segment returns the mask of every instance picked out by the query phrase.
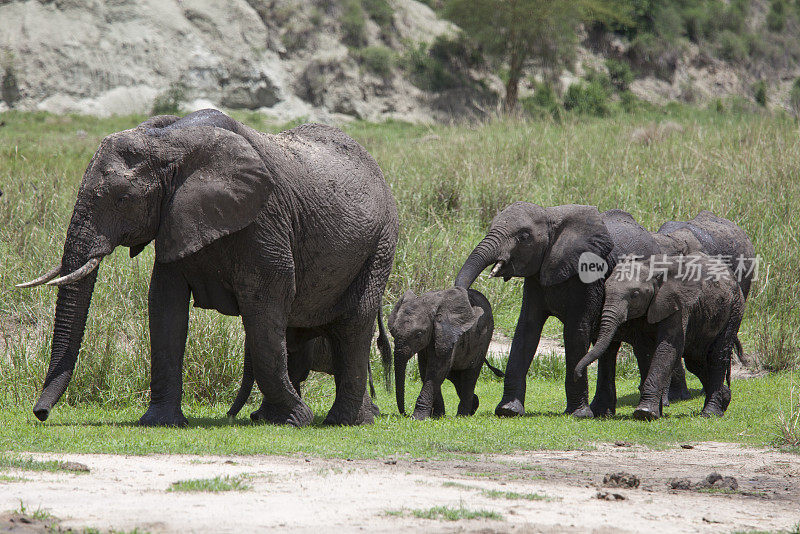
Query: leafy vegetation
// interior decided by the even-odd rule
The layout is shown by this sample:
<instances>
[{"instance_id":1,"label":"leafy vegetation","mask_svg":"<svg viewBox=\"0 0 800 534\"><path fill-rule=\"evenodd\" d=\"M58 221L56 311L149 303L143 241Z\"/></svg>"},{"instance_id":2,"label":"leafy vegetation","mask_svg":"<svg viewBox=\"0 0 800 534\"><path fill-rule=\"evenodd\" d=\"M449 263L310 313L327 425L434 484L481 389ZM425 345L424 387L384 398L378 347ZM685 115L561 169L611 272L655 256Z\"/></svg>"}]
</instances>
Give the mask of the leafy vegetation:
<instances>
[{"instance_id":1,"label":"leafy vegetation","mask_svg":"<svg viewBox=\"0 0 800 534\"><path fill-rule=\"evenodd\" d=\"M411 515L417 518L435 520L440 520L455 521L467 519L483 519L502 520L503 518L501 514L497 512L486 510L472 510L461 506L457 508L445 506L439 506L426 509L411 510Z\"/></svg>"},{"instance_id":2,"label":"leafy vegetation","mask_svg":"<svg viewBox=\"0 0 800 534\"><path fill-rule=\"evenodd\" d=\"M185 100L186 87L180 83L172 83L168 89L156 97L153 104L152 111L152 115L169 114L177 114L180 110L180 106Z\"/></svg>"},{"instance_id":3,"label":"leafy vegetation","mask_svg":"<svg viewBox=\"0 0 800 534\"><path fill-rule=\"evenodd\" d=\"M386 46L370 46L351 51L358 61L369 71L379 76L386 78L390 77L395 58L394 52Z\"/></svg>"}]
</instances>

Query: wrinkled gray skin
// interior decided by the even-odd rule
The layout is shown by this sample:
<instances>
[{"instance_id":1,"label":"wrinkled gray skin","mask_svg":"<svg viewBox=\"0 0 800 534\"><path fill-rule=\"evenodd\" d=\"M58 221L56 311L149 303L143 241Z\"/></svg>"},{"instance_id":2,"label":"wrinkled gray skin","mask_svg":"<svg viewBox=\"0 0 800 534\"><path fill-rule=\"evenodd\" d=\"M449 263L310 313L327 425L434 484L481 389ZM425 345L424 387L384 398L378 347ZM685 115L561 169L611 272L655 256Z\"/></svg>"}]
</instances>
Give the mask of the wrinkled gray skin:
<instances>
[{"instance_id":1,"label":"wrinkled gray skin","mask_svg":"<svg viewBox=\"0 0 800 534\"><path fill-rule=\"evenodd\" d=\"M501 417L523 415L526 387L525 378L539 342L543 325L548 317L555 316L563 323L567 373L565 383L567 402L566 412L579 417L590 417L594 415L588 401L588 384L585 376L574 378L575 365L585 354L597 331L603 304L604 288L602 279L585 285L578 277L579 258L584 251L594 253L613 267L617 255L651 255L657 248L650 233L637 224L630 225L627 219L617 221L612 217L605 221L595 207L571 205L544 208L527 202L515 202L495 217L486 236L475 248L465 262L456 279L455 286L469 287L485 268L494 264L492 275L508 280L512 277L524 277L522 305L506 369L503 398L494 412ZM598 415L604 415L608 410L607 406L598 407ZM611 387L598 383L598 388L611 391Z\"/></svg>"},{"instance_id":2,"label":"wrinkled gray skin","mask_svg":"<svg viewBox=\"0 0 800 534\"><path fill-rule=\"evenodd\" d=\"M301 391L301 385L312 371L334 375L333 355L330 341L324 335L310 339L296 339L291 331L287 332L288 374L291 383L298 395L302 396ZM235 417L247 401L250 395L254 381L252 362L249 352L245 351L242 382L236 398L227 413L228 417ZM379 334L377 343L385 368L391 366L391 347L379 314L378 319ZM373 402L371 397L375 397L371 366L368 369L368 378L369 394L365 391L363 403L375 416L380 414L378 407Z\"/></svg>"},{"instance_id":3,"label":"wrinkled gray skin","mask_svg":"<svg viewBox=\"0 0 800 534\"><path fill-rule=\"evenodd\" d=\"M120 246L130 247L132 257L154 240L156 255L149 291L149 318L151 345L151 404L139 423L143 425L184 425L188 422L181 411L182 371L190 296L196 306L242 317L247 349L251 354L255 378L265 400L251 418L278 424L308 425L314 416L290 383L287 371L286 332L291 328L298 336L326 335L331 342L336 372L336 397L325 423L354 424L372 421L372 415L361 408L367 381L369 348L380 301L392 264L398 229L396 204L377 164L361 146L336 128L307 124L276 135L260 133L214 110L203 110L183 117L157 116L134 128L105 137L84 174L66 237L60 275L91 266ZM33 411L43 421L66 388L74 370L97 273L96 268L59 288L50 363L42 393Z\"/></svg>"},{"instance_id":4,"label":"wrinkled gray skin","mask_svg":"<svg viewBox=\"0 0 800 534\"><path fill-rule=\"evenodd\" d=\"M687 222L671 221L663 224L656 233L652 233L641 227L629 213L615 209L602 212L601 216L615 243L614 257L619 259L620 255L631 253L622 251L639 250L636 254L645 257L652 255L676 255L703 252L711 256L718 255L733 257L733 264L729 266L733 272L737 267L736 257L755 258L754 247L744 231L732 222L707 211L702 211L693 219ZM615 388L616 356L622 340L618 339L612 342L598 365L598 381L595 396L591 404L594 415L614 415L616 405L616 392ZM679 359L671 377L670 386L665 394L664 405L668 405L669 401L689 399L689 393L682 363ZM752 280L752 273L745 273L740 277L735 275L746 301Z\"/></svg>"},{"instance_id":5,"label":"wrinkled gray skin","mask_svg":"<svg viewBox=\"0 0 800 534\"><path fill-rule=\"evenodd\" d=\"M408 290L396 304L388 320L389 329L394 339L396 398L399 412L405 414L405 379L407 364L411 357L417 353L420 373L423 385L412 416L416 420L444 416L445 410L441 387L446 378L453 383L460 400L457 411L458 415L474 415L480 402L474 392L475 386L486 357L494 326L491 307L485 296L476 290L460 288L451 288L446 290L432 291L418 296ZM489 365L490 369L502 377L502 372Z\"/></svg>"},{"instance_id":6,"label":"wrinkled gray skin","mask_svg":"<svg viewBox=\"0 0 800 534\"><path fill-rule=\"evenodd\" d=\"M619 263L605 283L605 300L597 343L575 367L575 377L585 376L585 368L604 353L615 338L621 336L633 346L643 377L640 402L634 412L634 418L645 420L656 419L662 415L662 399L673 368L680 357L685 360L687 369L699 377L706 394L703 416L723 416L731 397L730 388L724 384L726 377L730 380L730 360L732 351L738 343L737 334L744 310L744 298L739 285L722 263L714 270L712 258L700 252L683 257L685 262L695 261L702 271L698 278L681 276L683 272L677 256L666 257L667 270L651 273L649 260ZM720 273L717 281L712 273Z\"/></svg>"}]
</instances>

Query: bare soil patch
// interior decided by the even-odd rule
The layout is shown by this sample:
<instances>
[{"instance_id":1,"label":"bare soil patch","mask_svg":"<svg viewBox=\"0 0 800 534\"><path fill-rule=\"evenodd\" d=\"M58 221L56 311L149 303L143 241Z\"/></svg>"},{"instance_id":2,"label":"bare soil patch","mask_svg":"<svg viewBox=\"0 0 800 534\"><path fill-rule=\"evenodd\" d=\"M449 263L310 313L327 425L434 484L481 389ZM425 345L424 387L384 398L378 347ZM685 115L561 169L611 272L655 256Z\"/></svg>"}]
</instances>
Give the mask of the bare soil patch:
<instances>
[{"instance_id":1,"label":"bare soil patch","mask_svg":"<svg viewBox=\"0 0 800 534\"><path fill-rule=\"evenodd\" d=\"M540 451L443 461L396 458L377 460L351 460L269 456L247 457L71 455L35 454L36 458L78 462L89 467L88 475L65 472L25 472L23 481L0 482L0 510L17 510L23 501L28 510L45 510L58 519L60 528L170 532L234 532L267 530L309 532L321 526L339 532L359 531L602 532L705 532L792 529L800 522L800 455L719 443L695 443L693 447L656 451L641 447L600 444L596 451ZM175 481L224 477L246 477L248 490L215 493L166 491ZM670 481L681 478L700 483L712 472L737 478L736 491L673 490ZM431 520L415 517L414 511L426 511L434 507L499 513L502 519ZM23 524L16 515L0 516L0 532L38 532L42 524ZM622 472L638 477L639 487L605 487L604 476Z\"/></svg>"}]
</instances>

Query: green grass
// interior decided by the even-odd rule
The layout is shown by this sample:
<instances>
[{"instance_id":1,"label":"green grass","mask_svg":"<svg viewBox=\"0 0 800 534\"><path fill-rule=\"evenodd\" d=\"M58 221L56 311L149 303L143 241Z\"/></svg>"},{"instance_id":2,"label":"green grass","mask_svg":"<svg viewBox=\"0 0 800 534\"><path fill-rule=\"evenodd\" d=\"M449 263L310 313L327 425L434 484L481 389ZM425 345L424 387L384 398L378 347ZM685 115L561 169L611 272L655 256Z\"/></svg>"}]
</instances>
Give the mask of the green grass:
<instances>
[{"instance_id":1,"label":"green grass","mask_svg":"<svg viewBox=\"0 0 800 534\"><path fill-rule=\"evenodd\" d=\"M252 487L247 483L243 477L217 476L217 477L205 479L197 479L183 480L172 483L169 487L167 491L172 492L210 492L214 493L232 491L246 491Z\"/></svg>"},{"instance_id":2,"label":"green grass","mask_svg":"<svg viewBox=\"0 0 800 534\"><path fill-rule=\"evenodd\" d=\"M26 471L46 471L51 472L72 471L64 468L64 463L59 461L40 461L32 458L20 457L12 454L0 453L0 471L12 469Z\"/></svg>"},{"instance_id":3,"label":"green grass","mask_svg":"<svg viewBox=\"0 0 800 534\"><path fill-rule=\"evenodd\" d=\"M410 510L411 515L417 518L433 520L440 520L455 521L467 519L482 519L503 520L502 515L497 512L486 510L471 510L461 506L457 508L445 506L439 506L428 509L420 509Z\"/></svg>"},{"instance_id":4,"label":"green grass","mask_svg":"<svg viewBox=\"0 0 800 534\"><path fill-rule=\"evenodd\" d=\"M553 499L551 497L535 493L520 493L507 491L491 490L484 490L480 493L487 497L496 499L517 500L542 501L548 501Z\"/></svg>"},{"instance_id":5,"label":"green grass","mask_svg":"<svg viewBox=\"0 0 800 534\"><path fill-rule=\"evenodd\" d=\"M797 373L773 373L758 379L733 381L733 400L724 418L708 419L699 416L703 401L698 380L690 379L690 388L697 397L668 407L664 418L651 423L633 420L631 416L638 398L638 377L618 381L619 408L617 416L604 420L579 420L563 414L564 395L562 382L529 378L526 406L529 415L515 419L499 419L492 413L502 394L502 383L480 381L476 391L482 402L474 417L454 417L457 400L454 389L448 383L443 389L448 416L442 419L417 422L397 414L393 398L380 390L378 403L383 413L374 425L361 427L325 427L320 424L333 399L332 394L309 399L316 416L314 426L300 429L252 424L245 416L231 422L224 416L227 405L186 404L185 412L190 421L188 428L140 428L134 424L146 407L137 405L116 408L90 403L78 406L59 405L46 423L39 423L32 414L30 405L11 405L3 411L4 423L0 429L0 450L46 452L81 452L139 454L161 453L238 455L263 454L303 455L345 458L470 458L477 453L510 453L521 450L560 449L591 449L599 442L625 441L657 448L676 447L685 442L714 441L736 442L756 446L770 446L778 434L775 415L786 398L791 383L800 379ZM407 390L408 406L421 387L418 381L410 381ZM332 380L325 378L325 391L333 391Z\"/></svg>"},{"instance_id":6,"label":"green grass","mask_svg":"<svg viewBox=\"0 0 800 534\"><path fill-rule=\"evenodd\" d=\"M109 133L137 125L144 117L96 118L7 111L0 136L0 288L0 450L123 452L311 453L330 456L443 455L545 448L585 448L597 441L623 440L657 446L683 441L721 440L768 446L776 436L776 422L796 371L734 384L734 401L722 421L699 418L700 398L671 407L667 418L649 425L629 420L639 378L628 357L619 384L625 403L612 421L577 421L564 416L563 362L558 356L537 360L530 375L527 406L532 415L517 421L498 420L490 414L501 394L502 384L484 374L477 388L482 404L476 417L416 423L400 417L384 392L379 405L387 415L370 428L347 429L314 427L300 430L252 426L243 419L230 423L222 416L238 387L242 362L243 333L240 320L205 310L192 309L184 369L184 403L191 425L186 430L133 428L149 396L149 338L147 326L147 289L153 258L152 246L132 261L121 248L103 261L73 382L45 425L36 423L30 411L43 381L48 362L56 290L46 287L18 291L13 284L37 276L59 261L80 178L101 139ZM627 210L651 231L669 219L687 220L705 208L739 223L749 234L762 258L760 277L752 289L740 335L746 350L788 365L800 355L800 244L797 231L800 226L800 140L797 123L784 114L718 112L671 105L664 108L597 119L566 116L561 122L498 120L474 126L424 126L391 121L380 124L356 122L344 127L376 157L397 200L401 229L394 267L384 299L384 317L405 289L420 292L450 286L465 257L484 234L495 213L516 199L546 205L580 203ZM475 284L492 302L498 330L512 336L520 304L522 282L480 278ZM332 401L333 381L327 377L312 377L303 391L320 422ZM630 136L639 127L667 120L680 124L684 130L649 144L637 144ZM258 114L244 112L235 116L261 129L278 132L283 126L269 124ZM546 336L561 336L561 324L553 318L545 326ZM406 403L411 406L420 385L411 382ZM455 410L452 391L447 393L450 413Z\"/></svg>"}]
</instances>

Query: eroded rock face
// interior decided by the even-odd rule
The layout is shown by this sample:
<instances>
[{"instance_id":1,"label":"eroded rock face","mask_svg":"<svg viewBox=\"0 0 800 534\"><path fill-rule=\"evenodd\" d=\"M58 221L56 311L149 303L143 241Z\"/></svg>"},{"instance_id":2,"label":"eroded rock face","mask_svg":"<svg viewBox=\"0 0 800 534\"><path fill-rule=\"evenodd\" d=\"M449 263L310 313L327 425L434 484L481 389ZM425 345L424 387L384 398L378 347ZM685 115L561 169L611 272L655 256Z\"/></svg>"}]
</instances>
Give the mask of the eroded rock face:
<instances>
[{"instance_id":1,"label":"eroded rock face","mask_svg":"<svg viewBox=\"0 0 800 534\"><path fill-rule=\"evenodd\" d=\"M445 107L412 85L396 67L389 76L376 76L363 67L345 44L339 3L321 4L312 0L231 0L224 2L205 0L1 0L0 5L0 59L12 66L16 94L13 106L22 109L39 109L59 113L76 112L102 116L114 114L150 113L157 97L178 86L187 112L201 103L232 109L259 110L283 120L300 117L320 121L350 117L378 120L389 117L420 121L445 118L453 109L474 114L472 97ZM427 6L413 0L393 0L394 14L392 23L382 28L366 17L363 37L365 46L386 46L401 54L408 41L432 41L437 35L454 32L454 26L437 18Z\"/></svg>"}]
</instances>

